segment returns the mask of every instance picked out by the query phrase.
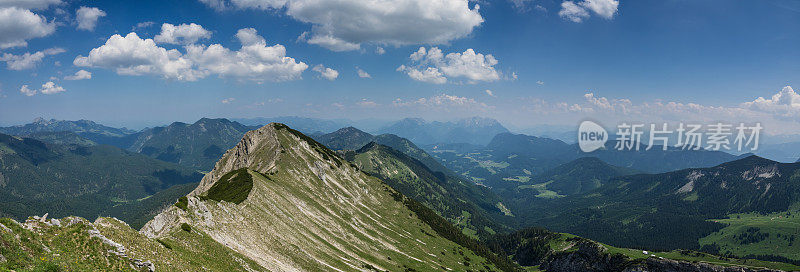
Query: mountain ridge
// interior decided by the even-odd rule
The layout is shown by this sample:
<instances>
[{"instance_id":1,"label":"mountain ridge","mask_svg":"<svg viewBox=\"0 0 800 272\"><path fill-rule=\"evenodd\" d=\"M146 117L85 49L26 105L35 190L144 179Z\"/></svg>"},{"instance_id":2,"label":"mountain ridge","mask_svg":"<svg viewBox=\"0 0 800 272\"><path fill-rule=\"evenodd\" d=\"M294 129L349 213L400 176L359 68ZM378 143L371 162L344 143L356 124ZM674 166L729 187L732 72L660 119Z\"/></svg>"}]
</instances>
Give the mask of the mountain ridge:
<instances>
[{"instance_id":1,"label":"mountain ridge","mask_svg":"<svg viewBox=\"0 0 800 272\"><path fill-rule=\"evenodd\" d=\"M379 180L357 170L333 152L310 138L284 125L274 123L245 134L241 141L218 161L214 169L206 175L196 189L188 195L184 206L172 206L145 225L141 232L151 238L168 237L185 225L204 233L225 246L248 257L270 270L302 270L335 269L352 270L373 267L383 270L402 270L407 269L426 270L442 266L454 269L463 269L477 265L493 270L494 264L443 237L430 225L419 220L426 213L409 209L404 197ZM212 192L224 186L230 190L239 185L227 185L220 179L233 171L241 171L236 176L250 176L253 185L244 201L238 204L213 200ZM465 262L449 253L458 248L473 261ZM296 250L302 250L303 256L296 255Z\"/></svg>"}]
</instances>

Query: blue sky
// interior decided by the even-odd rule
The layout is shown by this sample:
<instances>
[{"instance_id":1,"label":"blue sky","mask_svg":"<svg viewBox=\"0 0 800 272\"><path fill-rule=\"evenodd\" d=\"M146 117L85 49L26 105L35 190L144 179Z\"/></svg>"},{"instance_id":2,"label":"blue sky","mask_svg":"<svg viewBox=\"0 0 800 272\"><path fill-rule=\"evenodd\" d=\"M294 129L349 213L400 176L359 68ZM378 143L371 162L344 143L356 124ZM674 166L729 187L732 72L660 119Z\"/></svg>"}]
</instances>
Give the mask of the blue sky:
<instances>
[{"instance_id":1,"label":"blue sky","mask_svg":"<svg viewBox=\"0 0 800 272\"><path fill-rule=\"evenodd\" d=\"M22 124L36 117L97 120L107 124L138 127L210 117L249 117L291 115L326 118L383 119L418 117L435 120L449 120L472 116L491 117L516 128L541 124L574 124L587 117L615 122L634 119L647 122L696 120L757 121L771 124L773 133L799 132L800 96L793 90L800 78L800 1L638 1L594 0L560 1L543 0L521 1L410 0L377 2L405 12L391 13L355 0L284 0L87 1L29 0L0 5L0 22L19 22L18 16L39 16L44 32L35 36L31 25L0 27L0 36L20 36L26 45L5 45L0 51L0 125ZM130 55L91 54L92 49L101 49L115 34L133 43L132 31L143 47L130 49L146 58L157 57L142 44L162 33L164 23L173 25L194 41L155 39L153 47L182 56L187 69L173 74L168 69L182 63L177 61L130 70L143 59L130 60ZM279 68L270 60L252 64L249 54L239 63L190 56L188 46L209 54L216 43L232 57L240 50L251 27L259 37L251 44L261 52L273 52L277 43L286 50L276 58L289 57L293 59ZM40 52L44 56L24 67L12 67L10 63L23 66L22 55ZM337 71L338 76L329 80L313 69L317 64ZM81 69L92 74L90 79L67 80ZM457 55L435 58L432 48ZM187 25L193 23L205 30L198 37ZM416 61L412 55L422 47L427 50ZM267 73L257 69L265 64L276 71ZM369 73L369 78L358 77L357 68ZM441 75L425 74L426 69L435 68ZM386 52L378 55L378 46Z\"/></svg>"}]
</instances>

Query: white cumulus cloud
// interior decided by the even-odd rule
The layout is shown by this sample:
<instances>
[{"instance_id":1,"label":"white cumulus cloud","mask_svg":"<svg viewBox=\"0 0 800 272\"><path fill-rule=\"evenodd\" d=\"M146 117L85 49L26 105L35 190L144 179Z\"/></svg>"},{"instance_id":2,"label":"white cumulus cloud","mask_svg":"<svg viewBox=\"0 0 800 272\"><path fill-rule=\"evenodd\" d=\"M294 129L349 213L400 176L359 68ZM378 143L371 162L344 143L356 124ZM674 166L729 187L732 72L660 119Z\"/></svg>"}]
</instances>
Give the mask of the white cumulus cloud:
<instances>
[{"instance_id":1,"label":"white cumulus cloud","mask_svg":"<svg viewBox=\"0 0 800 272\"><path fill-rule=\"evenodd\" d=\"M65 80L80 80L91 79L92 77L92 73L88 71L84 70L79 70L73 75L64 77Z\"/></svg>"},{"instance_id":2,"label":"white cumulus cloud","mask_svg":"<svg viewBox=\"0 0 800 272\"><path fill-rule=\"evenodd\" d=\"M89 7L81 6L76 12L76 19L78 23L77 29L92 31L95 29L98 19L101 17L107 16L105 12L95 7Z\"/></svg>"},{"instance_id":3,"label":"white cumulus cloud","mask_svg":"<svg viewBox=\"0 0 800 272\"><path fill-rule=\"evenodd\" d=\"M369 73L365 71L360 68L356 67L357 71L357 75L361 78L371 78L371 75Z\"/></svg>"},{"instance_id":4,"label":"white cumulus cloud","mask_svg":"<svg viewBox=\"0 0 800 272\"><path fill-rule=\"evenodd\" d=\"M38 51L32 54L31 53L27 53L20 55L14 55L9 53L5 53L2 55L0 55L0 61L5 61L8 69L11 70L23 70L30 69L34 68L37 64L41 62L45 56L59 54L65 52L65 50L61 48L51 48L42 51Z\"/></svg>"},{"instance_id":5,"label":"white cumulus cloud","mask_svg":"<svg viewBox=\"0 0 800 272\"><path fill-rule=\"evenodd\" d=\"M214 44L207 46L193 45L187 46L186 56L196 65L198 70L206 74L216 74L222 77L230 77L260 82L267 81L286 81L299 79L303 71L307 69L308 65L293 58L286 56L286 50L284 46L279 44L268 46L264 38L258 35L255 29L249 28L239 30L236 36L242 44L241 50L235 51L226 48L219 44Z\"/></svg>"},{"instance_id":6,"label":"white cumulus cloud","mask_svg":"<svg viewBox=\"0 0 800 272\"><path fill-rule=\"evenodd\" d=\"M472 49L468 49L462 53L450 53L446 55L437 47L430 48L420 47L417 51L411 54L409 58L412 62L411 66L402 65L396 70L405 72L414 80L439 84L447 82L448 78L462 78L467 79L469 83L474 83L479 81L492 82L500 79L500 73L493 67L499 63L491 54L485 54L477 53Z\"/></svg>"},{"instance_id":7,"label":"white cumulus cloud","mask_svg":"<svg viewBox=\"0 0 800 272\"><path fill-rule=\"evenodd\" d=\"M312 69L312 71L317 72L321 75L320 76L326 79L331 81L335 80L338 76L339 72L333 69L325 67L320 64L315 66Z\"/></svg>"},{"instance_id":8,"label":"white cumulus cloud","mask_svg":"<svg viewBox=\"0 0 800 272\"><path fill-rule=\"evenodd\" d=\"M50 81L42 85L42 89L38 90L43 94L54 94L63 92L66 90L62 87L57 85L54 82Z\"/></svg>"},{"instance_id":9,"label":"white cumulus cloud","mask_svg":"<svg viewBox=\"0 0 800 272\"><path fill-rule=\"evenodd\" d=\"M154 39L157 43L176 44L193 44L202 39L207 39L211 37L211 32L205 29L200 25L194 23L188 24L183 24L176 26L165 22L162 26L160 34L156 35Z\"/></svg>"},{"instance_id":10,"label":"white cumulus cloud","mask_svg":"<svg viewBox=\"0 0 800 272\"><path fill-rule=\"evenodd\" d=\"M154 25L156 23L152 21L145 21L143 22L137 23L132 29L133 31L145 28L148 28Z\"/></svg>"},{"instance_id":11,"label":"white cumulus cloud","mask_svg":"<svg viewBox=\"0 0 800 272\"><path fill-rule=\"evenodd\" d=\"M748 109L775 114L784 117L800 117L800 94L794 91L791 86L785 86L777 93L770 98L759 97L753 101L743 103L742 106Z\"/></svg>"},{"instance_id":12,"label":"white cumulus cloud","mask_svg":"<svg viewBox=\"0 0 800 272\"><path fill-rule=\"evenodd\" d=\"M192 68L192 63L177 50L169 50L157 46L152 39L141 39L134 31L124 37L116 34L108 39L105 44L97 48L92 49L88 55L76 57L72 64L79 67L94 67L112 69L122 75L143 75L148 74L159 75L165 78L190 81L196 80L204 76Z\"/></svg>"},{"instance_id":13,"label":"white cumulus cloud","mask_svg":"<svg viewBox=\"0 0 800 272\"><path fill-rule=\"evenodd\" d=\"M52 5L58 5L64 2L60 0L0 0L0 8L15 7L25 9L34 9L34 10L47 8Z\"/></svg>"},{"instance_id":14,"label":"white cumulus cloud","mask_svg":"<svg viewBox=\"0 0 800 272\"><path fill-rule=\"evenodd\" d=\"M336 51L358 50L365 43L400 45L419 44L442 44L468 35L484 21L479 12L479 6L475 3L471 8L469 0L375 0L371 1L357 0L198 0L208 6L220 10L228 8L270 10L280 10L295 19L312 25L310 36L302 40Z\"/></svg>"},{"instance_id":15,"label":"white cumulus cloud","mask_svg":"<svg viewBox=\"0 0 800 272\"><path fill-rule=\"evenodd\" d=\"M608 19L612 19L616 13L618 9L619 4L619 0L586 0L580 3L580 4L586 8L592 11L599 16Z\"/></svg>"},{"instance_id":16,"label":"white cumulus cloud","mask_svg":"<svg viewBox=\"0 0 800 272\"><path fill-rule=\"evenodd\" d=\"M56 28L56 24L47 20L44 16L38 15L29 10L16 7L8 7L4 8L0 8L0 49L15 47L20 47L27 46L27 40L48 36L54 32Z\"/></svg>"},{"instance_id":17,"label":"white cumulus cloud","mask_svg":"<svg viewBox=\"0 0 800 272\"><path fill-rule=\"evenodd\" d=\"M531 10L532 8L538 11L545 12L547 11L547 9L541 5L537 4L533 4L534 0L509 0L509 1L514 9L519 12L527 12Z\"/></svg>"},{"instance_id":18,"label":"white cumulus cloud","mask_svg":"<svg viewBox=\"0 0 800 272\"><path fill-rule=\"evenodd\" d=\"M56 85L53 81L48 81L41 86L41 89L31 89L26 85L22 85L20 92L24 95L29 96L33 96L37 94L37 93L46 94L46 95L60 93L66 91L63 87Z\"/></svg>"},{"instance_id":19,"label":"white cumulus cloud","mask_svg":"<svg viewBox=\"0 0 800 272\"><path fill-rule=\"evenodd\" d=\"M424 82L436 84L443 84L447 82L447 78L440 72L438 68L432 67L428 67L423 70L416 68L402 65L396 69L405 73L414 80Z\"/></svg>"},{"instance_id":20,"label":"white cumulus cloud","mask_svg":"<svg viewBox=\"0 0 800 272\"><path fill-rule=\"evenodd\" d=\"M182 53L176 49L168 50L159 46L151 39L142 39L134 31L126 36L114 35L109 38L104 45L91 50L88 56L78 56L73 63L79 67L95 67L115 70L118 74L127 75L157 75L167 79L172 79L184 81L195 81L213 74L223 78L232 78L259 82L268 81L285 81L299 79L303 71L307 69L308 65L287 56L285 47L279 44L267 46L265 39L257 34L255 29L249 28L239 30L236 36L242 44L241 48L237 51L226 48L219 44L203 45L192 44L185 47L186 52Z\"/></svg>"},{"instance_id":21,"label":"white cumulus cloud","mask_svg":"<svg viewBox=\"0 0 800 272\"><path fill-rule=\"evenodd\" d=\"M605 19L612 19L618 10L619 4L619 0L584 0L579 2L567 1L562 2L561 9L558 14L565 19L576 23L580 23L585 19L590 17L590 11Z\"/></svg>"},{"instance_id":22,"label":"white cumulus cloud","mask_svg":"<svg viewBox=\"0 0 800 272\"><path fill-rule=\"evenodd\" d=\"M561 5L561 9L558 14L561 17L565 19L576 23L580 23L586 18L590 16L589 12L584 8L578 5L571 1L564 1Z\"/></svg>"},{"instance_id":23,"label":"white cumulus cloud","mask_svg":"<svg viewBox=\"0 0 800 272\"><path fill-rule=\"evenodd\" d=\"M222 100L221 103L225 104L229 104L235 101L237 99L233 98L226 98Z\"/></svg>"}]
</instances>

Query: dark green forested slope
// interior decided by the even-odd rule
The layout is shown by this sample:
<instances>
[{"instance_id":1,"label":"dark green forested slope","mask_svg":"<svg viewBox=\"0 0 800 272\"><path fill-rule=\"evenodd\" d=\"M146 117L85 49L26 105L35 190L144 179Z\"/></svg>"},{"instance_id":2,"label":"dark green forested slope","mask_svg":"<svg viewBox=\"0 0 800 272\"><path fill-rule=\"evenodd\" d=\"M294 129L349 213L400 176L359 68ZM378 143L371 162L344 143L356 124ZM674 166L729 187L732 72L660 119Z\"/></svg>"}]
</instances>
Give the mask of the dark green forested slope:
<instances>
[{"instance_id":1,"label":"dark green forested slope","mask_svg":"<svg viewBox=\"0 0 800 272\"><path fill-rule=\"evenodd\" d=\"M557 231L572 233L603 242L619 246L669 250L678 248L696 249L700 247L698 240L719 230L726 226L711 219L724 218L733 213L771 213L788 211L792 205L800 200L800 163L784 164L752 156L747 158L708 168L687 169L660 174L643 174L613 178L603 186L586 194L576 195L548 201L535 202L536 208L530 208L530 203L513 205L525 224L544 226Z\"/></svg>"},{"instance_id":2,"label":"dark green forested slope","mask_svg":"<svg viewBox=\"0 0 800 272\"><path fill-rule=\"evenodd\" d=\"M389 147L372 142L353 153L347 153L346 158L352 161L363 171L382 179L389 185L405 195L418 201L427 206L462 229L464 233L476 238L484 238L499 232L507 232L511 230L504 224L513 218L509 215L504 214L505 208L498 198L485 188L480 188L476 186L447 176L440 172L434 172L419 161Z\"/></svg>"},{"instance_id":3,"label":"dark green forested slope","mask_svg":"<svg viewBox=\"0 0 800 272\"><path fill-rule=\"evenodd\" d=\"M561 195L570 195L588 192L601 186L611 178L639 173L639 171L627 168L610 165L595 157L583 157L546 171L532 179L533 183L543 184L546 189L553 191Z\"/></svg>"},{"instance_id":4,"label":"dark green forested slope","mask_svg":"<svg viewBox=\"0 0 800 272\"><path fill-rule=\"evenodd\" d=\"M224 119L215 119L203 118L192 124L176 122L166 127L158 127L139 132L136 140L128 149L160 160L170 162L204 171L210 170L225 151L234 146L246 132L254 128Z\"/></svg>"},{"instance_id":5,"label":"dark green forested slope","mask_svg":"<svg viewBox=\"0 0 800 272\"><path fill-rule=\"evenodd\" d=\"M339 150L360 150L347 157L353 160L364 170L387 181L391 186L412 198L423 203L464 230L474 237L485 237L496 232L507 232L507 227L513 219L513 215L496 195L488 188L476 185L472 182L465 180L438 162L426 152L407 139L390 134L374 136L352 127L347 127L319 137L320 142L331 148Z\"/></svg>"},{"instance_id":6,"label":"dark green forested slope","mask_svg":"<svg viewBox=\"0 0 800 272\"><path fill-rule=\"evenodd\" d=\"M776 269L794 271L800 269L797 265L786 263L747 259L740 259L720 256L688 250L677 250L665 252L650 252L642 250L614 247L570 234L558 233L539 228L529 228L508 234L498 235L487 241L490 248L495 251L509 256L520 265L533 268L534 271L593 271L597 272L622 271L729 271L743 272L758 271L776 271L763 269Z\"/></svg>"},{"instance_id":7,"label":"dark green forested slope","mask_svg":"<svg viewBox=\"0 0 800 272\"><path fill-rule=\"evenodd\" d=\"M48 213L60 217L73 215L91 218L101 215L107 215L125 217L121 212L113 212L112 207L122 205L132 205L173 186L200 181L201 175L193 170L153 159L143 155L129 152L112 146L104 145L89 146L52 144L29 138L21 138L0 134L0 216L21 219L32 215ZM139 207L135 205L127 211L133 212ZM170 202L175 200L161 199Z\"/></svg>"}]
</instances>

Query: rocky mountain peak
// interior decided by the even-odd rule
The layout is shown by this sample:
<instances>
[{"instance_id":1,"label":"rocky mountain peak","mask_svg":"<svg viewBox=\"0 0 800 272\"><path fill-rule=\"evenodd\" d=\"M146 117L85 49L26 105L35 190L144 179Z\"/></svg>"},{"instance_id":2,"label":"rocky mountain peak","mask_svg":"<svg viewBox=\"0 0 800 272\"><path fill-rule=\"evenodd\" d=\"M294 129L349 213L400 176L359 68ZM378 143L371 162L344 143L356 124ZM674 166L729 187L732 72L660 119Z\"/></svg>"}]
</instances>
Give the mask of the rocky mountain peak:
<instances>
[{"instance_id":1,"label":"rocky mountain peak","mask_svg":"<svg viewBox=\"0 0 800 272\"><path fill-rule=\"evenodd\" d=\"M280 127L285 125L277 123L271 123L258 129L247 132L236 146L226 152L216 164L213 170L204 177L197 189L194 190L191 195L196 195L204 192L216 181L225 174L238 169L247 168L259 172L266 172L273 167L281 151L281 147L277 137Z\"/></svg>"}]
</instances>

